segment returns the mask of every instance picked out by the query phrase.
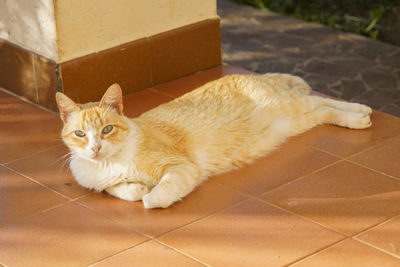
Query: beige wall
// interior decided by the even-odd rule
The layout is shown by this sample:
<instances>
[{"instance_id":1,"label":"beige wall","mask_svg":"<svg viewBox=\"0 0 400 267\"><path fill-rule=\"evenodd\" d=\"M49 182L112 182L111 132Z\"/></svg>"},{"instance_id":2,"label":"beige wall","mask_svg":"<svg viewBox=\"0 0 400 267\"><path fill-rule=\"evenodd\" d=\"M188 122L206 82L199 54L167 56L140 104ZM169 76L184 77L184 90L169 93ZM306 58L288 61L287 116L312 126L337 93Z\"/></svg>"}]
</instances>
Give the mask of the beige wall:
<instances>
[{"instance_id":1,"label":"beige wall","mask_svg":"<svg viewBox=\"0 0 400 267\"><path fill-rule=\"evenodd\" d=\"M156 34L206 19L217 17L216 6L216 0L111 0L54 0L58 37L58 57L59 62L65 61L99 51L138 39Z\"/></svg>"},{"instance_id":2,"label":"beige wall","mask_svg":"<svg viewBox=\"0 0 400 267\"><path fill-rule=\"evenodd\" d=\"M57 62L63 62L119 45L203 20L217 17L216 0L0 0L0 37L53 60Z\"/></svg>"},{"instance_id":3,"label":"beige wall","mask_svg":"<svg viewBox=\"0 0 400 267\"><path fill-rule=\"evenodd\" d=\"M29 50L44 56L53 60L57 60L58 57L56 35L53 0L0 0L0 38L7 40Z\"/></svg>"}]
</instances>

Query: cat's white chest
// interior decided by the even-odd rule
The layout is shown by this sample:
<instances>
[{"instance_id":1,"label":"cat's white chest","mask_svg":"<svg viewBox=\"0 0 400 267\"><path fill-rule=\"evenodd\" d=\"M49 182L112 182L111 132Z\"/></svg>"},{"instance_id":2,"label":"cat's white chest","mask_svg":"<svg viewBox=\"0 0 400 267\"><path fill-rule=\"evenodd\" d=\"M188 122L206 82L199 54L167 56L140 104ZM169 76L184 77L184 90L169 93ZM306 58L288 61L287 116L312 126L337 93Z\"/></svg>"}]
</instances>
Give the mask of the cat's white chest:
<instances>
[{"instance_id":1,"label":"cat's white chest","mask_svg":"<svg viewBox=\"0 0 400 267\"><path fill-rule=\"evenodd\" d=\"M80 185L89 189L93 189L97 191L102 191L109 187L117 184L122 182L126 182L141 181L143 175L140 175L136 169L135 165L131 162L126 162L128 161L118 163L112 162L105 162L99 163L86 160L78 158L72 158L70 165L71 171L74 176L76 180Z\"/></svg>"}]
</instances>

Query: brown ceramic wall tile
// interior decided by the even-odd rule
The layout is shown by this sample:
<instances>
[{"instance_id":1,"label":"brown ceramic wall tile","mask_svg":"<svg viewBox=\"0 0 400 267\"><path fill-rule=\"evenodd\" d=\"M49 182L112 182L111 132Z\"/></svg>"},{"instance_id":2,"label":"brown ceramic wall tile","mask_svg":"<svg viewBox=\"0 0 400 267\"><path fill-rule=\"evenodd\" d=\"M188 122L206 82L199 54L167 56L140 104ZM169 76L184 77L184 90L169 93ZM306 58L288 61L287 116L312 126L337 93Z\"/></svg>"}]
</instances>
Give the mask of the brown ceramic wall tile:
<instances>
[{"instance_id":1,"label":"brown ceramic wall tile","mask_svg":"<svg viewBox=\"0 0 400 267\"><path fill-rule=\"evenodd\" d=\"M60 64L63 92L76 101L83 103L93 101L98 101L109 86L114 83L119 83L123 90L124 94L130 93L147 88L152 86L151 79L149 46L147 39L143 39L123 45L70 61Z\"/></svg>"},{"instance_id":2,"label":"brown ceramic wall tile","mask_svg":"<svg viewBox=\"0 0 400 267\"><path fill-rule=\"evenodd\" d=\"M0 86L19 95L24 97L31 101L38 103L35 83L34 74L32 55L27 51L4 40L0 39Z\"/></svg>"},{"instance_id":3,"label":"brown ceramic wall tile","mask_svg":"<svg viewBox=\"0 0 400 267\"><path fill-rule=\"evenodd\" d=\"M151 57L153 79L153 83L157 84L178 78L188 74L216 66L221 64L220 35L219 19L211 19L150 37Z\"/></svg>"},{"instance_id":4,"label":"brown ceramic wall tile","mask_svg":"<svg viewBox=\"0 0 400 267\"><path fill-rule=\"evenodd\" d=\"M36 82L36 86L38 94L38 103L43 106L49 109L53 110L57 110L55 99L55 94L57 91L57 74L56 72L57 66L56 62L52 61L40 56L33 55L33 62L35 69Z\"/></svg>"},{"instance_id":5,"label":"brown ceramic wall tile","mask_svg":"<svg viewBox=\"0 0 400 267\"><path fill-rule=\"evenodd\" d=\"M54 95L59 88L75 101L82 103L99 100L107 88L112 84L117 82L121 85L124 95L150 87L157 84L216 66L221 65L220 36L219 19L211 19L166 32L151 37L138 40L76 59L58 64L0 39L0 86L52 110L57 110Z\"/></svg>"}]
</instances>

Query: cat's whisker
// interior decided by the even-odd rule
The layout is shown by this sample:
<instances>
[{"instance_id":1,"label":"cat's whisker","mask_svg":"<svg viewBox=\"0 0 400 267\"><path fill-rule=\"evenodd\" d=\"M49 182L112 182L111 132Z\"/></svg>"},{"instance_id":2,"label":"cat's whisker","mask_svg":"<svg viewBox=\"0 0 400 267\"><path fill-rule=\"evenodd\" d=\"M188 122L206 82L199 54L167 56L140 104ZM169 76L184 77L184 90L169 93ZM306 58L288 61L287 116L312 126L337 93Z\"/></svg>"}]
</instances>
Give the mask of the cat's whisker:
<instances>
[{"instance_id":1,"label":"cat's whisker","mask_svg":"<svg viewBox=\"0 0 400 267\"><path fill-rule=\"evenodd\" d=\"M49 164L49 166L55 165L57 163L62 160L62 161L66 160L64 159L68 157L74 152L69 152L61 156Z\"/></svg>"},{"instance_id":2,"label":"cat's whisker","mask_svg":"<svg viewBox=\"0 0 400 267\"><path fill-rule=\"evenodd\" d=\"M66 174L68 170L69 165L70 161L71 163L72 157L73 152L70 152L68 153L62 157L62 161L63 160L61 165L60 166L58 171L58 175L62 174L60 173L62 172ZM65 170L67 171L64 171Z\"/></svg>"}]
</instances>

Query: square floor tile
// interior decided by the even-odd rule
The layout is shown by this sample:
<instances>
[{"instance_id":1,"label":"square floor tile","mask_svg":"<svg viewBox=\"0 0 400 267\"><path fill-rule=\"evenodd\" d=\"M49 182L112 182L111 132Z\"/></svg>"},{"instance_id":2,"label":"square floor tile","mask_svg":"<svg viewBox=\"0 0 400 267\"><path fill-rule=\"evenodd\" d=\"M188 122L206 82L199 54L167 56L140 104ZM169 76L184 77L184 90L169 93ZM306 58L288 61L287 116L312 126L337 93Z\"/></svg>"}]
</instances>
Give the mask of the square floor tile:
<instances>
[{"instance_id":1,"label":"square floor tile","mask_svg":"<svg viewBox=\"0 0 400 267\"><path fill-rule=\"evenodd\" d=\"M1 246L0 255L1 262L7 266L86 266L91 263L98 261L134 246L146 240L144 236L140 235L135 232L131 231L117 223L74 203L68 203L66 204L35 216L16 224L0 229L0 248Z\"/></svg>"},{"instance_id":2,"label":"square floor tile","mask_svg":"<svg viewBox=\"0 0 400 267\"><path fill-rule=\"evenodd\" d=\"M312 253L342 239L344 236L307 221L297 216L288 213L257 200L250 200L246 202L230 208L184 227L166 234L157 239L162 242L202 261L212 266L282 266Z\"/></svg>"},{"instance_id":3,"label":"square floor tile","mask_svg":"<svg viewBox=\"0 0 400 267\"><path fill-rule=\"evenodd\" d=\"M396 217L376 227L375 227L368 231L357 236L356 238L365 242L373 246L385 251L390 254L397 256L400 260L400 217Z\"/></svg>"},{"instance_id":4,"label":"square floor tile","mask_svg":"<svg viewBox=\"0 0 400 267\"><path fill-rule=\"evenodd\" d=\"M0 97L0 163L6 163L53 146L57 144L61 144L60 134L62 126L61 121L57 115L48 112L14 97L1 92Z\"/></svg>"},{"instance_id":5,"label":"square floor tile","mask_svg":"<svg viewBox=\"0 0 400 267\"><path fill-rule=\"evenodd\" d=\"M82 204L104 215L114 219L140 232L154 237L163 233L167 232L215 212L223 208L234 204L246 198L238 192L215 183L205 182L196 189L181 201L166 209L154 209L148 210L144 209L142 201L134 202L129 202L115 198L106 194L92 194L77 200Z\"/></svg>"},{"instance_id":6,"label":"square floor tile","mask_svg":"<svg viewBox=\"0 0 400 267\"><path fill-rule=\"evenodd\" d=\"M17 174L1 166L0 167L0 227L22 219L67 201L65 198L33 182L28 179Z\"/></svg>"},{"instance_id":7,"label":"square floor tile","mask_svg":"<svg viewBox=\"0 0 400 267\"><path fill-rule=\"evenodd\" d=\"M256 195L269 191L277 187L287 183L313 171L314 171L341 159L336 157L315 149L307 145L303 145L301 137L296 137L293 139L289 139L289 141L276 150L262 158L255 160L254 162L239 169L211 178L214 181L229 186L246 193Z\"/></svg>"},{"instance_id":8,"label":"square floor tile","mask_svg":"<svg viewBox=\"0 0 400 267\"><path fill-rule=\"evenodd\" d=\"M303 141L309 144L329 152L343 157L347 157L351 155L369 148L386 140L386 139L400 135L400 118L387 114L378 111L374 111L371 118L373 124L370 128L362 130L355 130L336 126L326 125L317 127L305 133L304 136Z\"/></svg>"},{"instance_id":9,"label":"square floor tile","mask_svg":"<svg viewBox=\"0 0 400 267\"><path fill-rule=\"evenodd\" d=\"M174 98L159 93L155 90L151 89L147 89L142 91L124 96L123 101L124 114L128 117L132 118L140 115L144 112L156 107L161 104L170 101Z\"/></svg>"},{"instance_id":10,"label":"square floor tile","mask_svg":"<svg viewBox=\"0 0 400 267\"><path fill-rule=\"evenodd\" d=\"M351 239L348 239L327 249L296 264L292 265L298 267L302 266L313 267L311 266L320 267L322 266L327 267L359 266L368 267L400 266L400 260L377 250L373 248L360 243Z\"/></svg>"},{"instance_id":11,"label":"square floor tile","mask_svg":"<svg viewBox=\"0 0 400 267\"><path fill-rule=\"evenodd\" d=\"M370 170L348 162L342 162L305 177L288 185L268 193L262 197L264 200L306 217L321 224L346 234L351 235L358 233L383 221L400 214L400 182L393 179Z\"/></svg>"},{"instance_id":12,"label":"square floor tile","mask_svg":"<svg viewBox=\"0 0 400 267\"><path fill-rule=\"evenodd\" d=\"M105 266L103 267L114 266L125 266L129 265L128 263L132 264L132 266L143 266L150 267L154 266L165 267L172 266L170 267L185 266L205 266L189 258L167 246L161 244L155 241L148 241L112 257L111 257L92 266L98 267Z\"/></svg>"},{"instance_id":13,"label":"square floor tile","mask_svg":"<svg viewBox=\"0 0 400 267\"><path fill-rule=\"evenodd\" d=\"M359 154L354 157L350 158L350 160L361 164L368 167L390 175L396 177L400 179L400 136L393 139L391 139L377 146L372 149Z\"/></svg>"},{"instance_id":14,"label":"square floor tile","mask_svg":"<svg viewBox=\"0 0 400 267\"><path fill-rule=\"evenodd\" d=\"M69 149L64 145L60 145L38 153L34 154L20 160L15 161L8 165L8 167L30 178L35 180L44 185L70 198L75 198L89 193L89 191L82 187L76 182L69 169L69 163L68 159Z\"/></svg>"}]
</instances>

